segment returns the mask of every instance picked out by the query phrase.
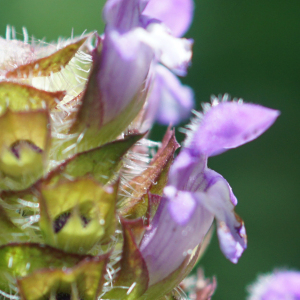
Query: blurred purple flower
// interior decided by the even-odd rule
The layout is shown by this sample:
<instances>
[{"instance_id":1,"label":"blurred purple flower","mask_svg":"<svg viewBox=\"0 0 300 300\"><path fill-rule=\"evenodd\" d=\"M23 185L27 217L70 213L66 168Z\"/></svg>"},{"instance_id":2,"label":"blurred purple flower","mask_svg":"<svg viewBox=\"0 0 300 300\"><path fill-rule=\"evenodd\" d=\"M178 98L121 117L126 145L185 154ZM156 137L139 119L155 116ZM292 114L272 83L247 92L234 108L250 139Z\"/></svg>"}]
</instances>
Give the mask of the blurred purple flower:
<instances>
[{"instance_id":1,"label":"blurred purple flower","mask_svg":"<svg viewBox=\"0 0 300 300\"><path fill-rule=\"evenodd\" d=\"M190 125L184 147L171 166L168 183L164 190L164 194L150 230L145 234L141 244L141 251L149 270L151 285L161 280L177 269L183 262L186 256L192 253L194 248L201 243L208 232L215 217L217 223L217 231L222 252L231 262L236 263L246 247L247 243L245 228L242 220L235 214L234 210L237 200L233 193L229 184L221 175L207 167L207 159L211 156L242 145L256 138L271 126L280 113L278 111L253 104L246 104L238 102L221 102L213 101L213 105L204 115L200 114Z\"/></svg>"},{"instance_id":2,"label":"blurred purple flower","mask_svg":"<svg viewBox=\"0 0 300 300\"><path fill-rule=\"evenodd\" d=\"M116 30L121 34L129 31L142 25L142 12L147 4L149 0L107 0L105 5L103 9L103 17L106 24L106 32L109 30Z\"/></svg>"},{"instance_id":3,"label":"blurred purple flower","mask_svg":"<svg viewBox=\"0 0 300 300\"><path fill-rule=\"evenodd\" d=\"M145 123L151 125L156 118L160 123L167 124L171 123L176 124L190 116L189 113L194 104L193 94L189 88L182 86L180 82L172 72L184 76L191 59L192 53L191 49L192 41L186 39L178 38L171 34L172 31L176 36L180 36L188 27L192 20L193 4L192 0L186 1L174 1L176 2L164 1L158 2L154 0L108 0L103 11L103 16L106 23L105 34L103 44L106 44L106 36L117 33L120 37L134 32L134 36L136 40L134 44L140 43L144 45L136 52L139 56L143 56L143 51L147 51L147 58L149 50L148 47L153 50L153 57L151 71L151 78L153 82L152 89L148 98L147 110ZM146 63L142 63L136 66L137 68L136 73L140 72L142 79L145 79L144 74L149 71L150 65L146 59ZM176 22L170 22L170 18L166 15L166 8L169 13L182 17L176 18ZM129 77L124 82L119 89L121 95L124 86L132 79L128 72ZM134 82L130 85L133 91L137 90L136 86L140 83L140 81ZM107 50L108 59L112 62L110 51ZM128 42L127 54L131 51L131 46ZM165 109L166 105L171 105L171 111ZM160 63L172 71L164 70ZM122 53L126 54L126 48L123 46ZM115 85L112 80L110 86ZM148 129L144 124L144 129Z\"/></svg>"},{"instance_id":4,"label":"blurred purple flower","mask_svg":"<svg viewBox=\"0 0 300 300\"><path fill-rule=\"evenodd\" d=\"M160 62L172 70L181 74L185 74L192 55L191 49L192 41L190 40L174 37L170 32L169 28L164 25L161 21L154 18L149 18L142 13L149 1L149 5L153 0L148 1L142 0L108 0L104 6L103 17L106 23L105 33L112 31L117 31L120 35L140 28L138 39L151 46L156 55L156 61Z\"/></svg>"},{"instance_id":5,"label":"blurred purple flower","mask_svg":"<svg viewBox=\"0 0 300 300\"><path fill-rule=\"evenodd\" d=\"M167 125L171 124L176 125L182 120L186 119L190 116L191 110L194 106L194 95L193 90L189 87L181 84L177 77L165 67L159 64L155 68L155 80L154 80L151 93L149 97L146 120L152 124L155 117L159 123Z\"/></svg>"},{"instance_id":6,"label":"blurred purple flower","mask_svg":"<svg viewBox=\"0 0 300 300\"><path fill-rule=\"evenodd\" d=\"M157 19L163 22L171 31L174 36L179 37L183 36L190 26L192 21L194 8L194 4L192 0L150 0L143 13L148 16Z\"/></svg>"},{"instance_id":7,"label":"blurred purple flower","mask_svg":"<svg viewBox=\"0 0 300 300\"><path fill-rule=\"evenodd\" d=\"M300 300L300 272L292 271L276 271L271 274L258 277L257 281L251 286L249 288L250 295L248 299L251 300Z\"/></svg>"}]
</instances>

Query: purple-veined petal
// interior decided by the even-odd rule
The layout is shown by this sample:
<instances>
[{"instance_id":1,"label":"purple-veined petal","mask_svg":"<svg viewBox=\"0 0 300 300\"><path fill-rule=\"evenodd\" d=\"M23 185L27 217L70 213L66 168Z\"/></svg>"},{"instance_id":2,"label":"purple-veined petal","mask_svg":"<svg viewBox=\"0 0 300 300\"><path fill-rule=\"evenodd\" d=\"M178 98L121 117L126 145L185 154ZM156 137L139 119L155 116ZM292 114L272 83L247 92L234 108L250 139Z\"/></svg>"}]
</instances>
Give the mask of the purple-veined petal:
<instances>
[{"instance_id":1,"label":"purple-veined petal","mask_svg":"<svg viewBox=\"0 0 300 300\"><path fill-rule=\"evenodd\" d=\"M149 0L108 0L105 5L103 9L103 17L108 30L115 29L120 33L124 33L136 27L140 27L140 16L148 1Z\"/></svg>"},{"instance_id":2,"label":"purple-veined petal","mask_svg":"<svg viewBox=\"0 0 300 300\"><path fill-rule=\"evenodd\" d=\"M208 231L213 221L213 215L209 212L194 199L192 193L184 192L178 192L175 198L169 199L165 197L162 201L155 216L151 227L145 234L140 246L141 252L146 262L149 273L150 280L149 285L152 285L166 277L178 268L183 262L186 256L192 253L193 249L201 242ZM183 216L179 213L182 208Z\"/></svg>"},{"instance_id":3,"label":"purple-veined petal","mask_svg":"<svg viewBox=\"0 0 300 300\"><path fill-rule=\"evenodd\" d=\"M178 78L164 66L157 64L154 69L155 75L153 82L153 86L148 100L149 104L149 111L147 118L152 120L152 123L156 119L159 123L167 125L171 124L176 125L190 116L191 110L194 106L194 95L192 90L189 86L182 85Z\"/></svg>"},{"instance_id":4,"label":"purple-veined petal","mask_svg":"<svg viewBox=\"0 0 300 300\"><path fill-rule=\"evenodd\" d=\"M167 186L164 190L164 198L155 217L151 228L145 236L141 244L141 251L149 270L150 280L152 284L164 278L179 267L184 259L183 253L185 254L192 250L197 244L200 244L210 227L214 217L218 222L218 233L221 249L227 258L236 263L246 246L246 238L245 229L240 219L238 219L234 212L234 207L237 201L230 188L226 180L219 174L211 170L206 167L206 158L202 156L195 156L187 149L186 149L178 155L169 173L169 181Z\"/></svg>"},{"instance_id":5,"label":"purple-veined petal","mask_svg":"<svg viewBox=\"0 0 300 300\"><path fill-rule=\"evenodd\" d=\"M227 181L218 173L207 168L205 172L207 183L207 189L203 192L194 193L200 203L215 216L218 224L218 229L217 229L220 245L220 247L226 258L235 263L236 263L246 247L247 247L247 239L244 224L240 217L235 214L234 209L237 202L236 198L232 192L231 188Z\"/></svg>"},{"instance_id":6,"label":"purple-veined petal","mask_svg":"<svg viewBox=\"0 0 300 300\"><path fill-rule=\"evenodd\" d=\"M254 104L248 104L236 102L222 102L214 106L207 112L205 114L198 128L193 134L190 147L197 148L199 152L204 153L208 156L212 156L223 152L229 149L237 147L255 139L269 128L274 122L279 115L279 111Z\"/></svg>"},{"instance_id":7,"label":"purple-veined petal","mask_svg":"<svg viewBox=\"0 0 300 300\"><path fill-rule=\"evenodd\" d=\"M204 170L206 166L206 158L202 156L193 156L189 150L180 152L170 169L168 185L164 188L164 195L151 225L150 230L147 231L141 243L141 252L146 262L150 278L150 284L153 284L166 277L178 268L183 262L187 254L191 253L196 246L201 243L204 237L207 233L213 221L214 216L196 199L191 191L190 186L205 188L207 184L204 175Z\"/></svg>"},{"instance_id":8,"label":"purple-veined petal","mask_svg":"<svg viewBox=\"0 0 300 300\"><path fill-rule=\"evenodd\" d=\"M263 276L259 276L257 281L253 285L249 287L250 296L249 296L248 300L295 300L300 299L300 272L294 271L275 271L275 272L271 274L267 274Z\"/></svg>"},{"instance_id":9,"label":"purple-veined petal","mask_svg":"<svg viewBox=\"0 0 300 300\"><path fill-rule=\"evenodd\" d=\"M171 31L173 35L178 37L183 36L189 27L192 21L193 14L194 8L194 4L192 0L150 0L143 13L148 16L159 20L163 22Z\"/></svg>"},{"instance_id":10,"label":"purple-veined petal","mask_svg":"<svg viewBox=\"0 0 300 300\"><path fill-rule=\"evenodd\" d=\"M152 59L153 59L153 50L139 39L140 31L145 31L139 28L122 35L121 35L116 31L110 31L106 33L103 45L103 49L101 55L101 62L100 71L98 75L98 80L105 112L103 116L104 118L103 123L107 123L115 117L130 103L133 98L142 87L147 77Z\"/></svg>"},{"instance_id":11,"label":"purple-veined petal","mask_svg":"<svg viewBox=\"0 0 300 300\"><path fill-rule=\"evenodd\" d=\"M176 199L176 188L187 191L192 192L201 206L206 208L216 219L218 224L218 234L221 250L228 259L235 263L241 255L246 247L247 243L245 228L242 220L235 214L234 210L237 200L228 182L218 173L206 167L206 157L194 155L189 149L184 149L175 160L173 165L170 170L168 186L164 190L165 195L170 199ZM187 203L180 203L180 207L176 201L171 201L170 211L174 219L179 223L188 219L194 206L189 197L182 197ZM181 208L184 213L181 216Z\"/></svg>"}]
</instances>

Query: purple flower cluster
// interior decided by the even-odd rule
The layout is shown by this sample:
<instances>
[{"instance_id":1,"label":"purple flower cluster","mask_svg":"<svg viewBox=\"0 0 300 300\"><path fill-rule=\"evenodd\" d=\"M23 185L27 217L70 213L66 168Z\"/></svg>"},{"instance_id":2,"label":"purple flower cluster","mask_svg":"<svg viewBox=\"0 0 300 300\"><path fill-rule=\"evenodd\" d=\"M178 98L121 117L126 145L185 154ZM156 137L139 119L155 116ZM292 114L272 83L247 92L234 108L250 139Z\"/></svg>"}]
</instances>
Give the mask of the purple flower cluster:
<instances>
[{"instance_id":1,"label":"purple flower cluster","mask_svg":"<svg viewBox=\"0 0 300 300\"><path fill-rule=\"evenodd\" d=\"M252 300L300 300L300 272L292 271L275 271L274 273L262 276L259 277L256 283L249 287L250 297L247 299Z\"/></svg>"}]
</instances>

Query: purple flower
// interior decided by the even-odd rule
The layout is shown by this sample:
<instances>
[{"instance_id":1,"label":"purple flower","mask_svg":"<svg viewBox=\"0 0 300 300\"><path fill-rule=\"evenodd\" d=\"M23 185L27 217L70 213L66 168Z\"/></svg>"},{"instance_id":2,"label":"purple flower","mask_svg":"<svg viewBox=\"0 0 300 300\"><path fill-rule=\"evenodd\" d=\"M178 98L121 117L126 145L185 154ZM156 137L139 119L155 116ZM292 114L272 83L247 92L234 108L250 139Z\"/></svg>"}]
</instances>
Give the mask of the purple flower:
<instances>
[{"instance_id":1,"label":"purple flower","mask_svg":"<svg viewBox=\"0 0 300 300\"><path fill-rule=\"evenodd\" d=\"M155 66L153 88L149 98L149 105L152 109L148 114L152 119L156 118L159 123L164 124L171 124L175 125L189 117L191 109L194 107L194 94L190 88L181 84L178 78L170 71L158 64ZM157 19L167 26L174 36L181 37L189 27L192 21L194 5L192 0L177 0L173 1L167 0L163 1L151 0L148 4L143 12L144 15ZM174 72L180 75L185 75L187 67L190 61L189 50L191 41L186 40L186 52L184 49L180 51L182 57L187 56L182 60L187 62L180 67L174 68L174 63L166 63L166 59L161 61ZM165 52L169 55L165 55L170 61L172 56L175 62L179 52L173 50L179 48L174 44L175 38L168 42L162 34L161 43L166 47Z\"/></svg>"},{"instance_id":2,"label":"purple flower","mask_svg":"<svg viewBox=\"0 0 300 300\"><path fill-rule=\"evenodd\" d=\"M163 22L171 31L174 36L179 37L183 36L191 24L192 18L193 16L194 4L192 0L151 0L143 12L144 14L150 17L155 18Z\"/></svg>"},{"instance_id":3,"label":"purple flower","mask_svg":"<svg viewBox=\"0 0 300 300\"><path fill-rule=\"evenodd\" d=\"M133 44L140 43L149 47L153 52L153 56L151 72L153 84L147 103L147 110L145 122L143 128L147 130L155 119L164 124L171 123L176 124L189 116L188 112L193 106L193 94L189 88L182 86L180 82L172 72L184 76L191 59L192 54L191 47L193 41L176 37L169 32L174 32L175 36L180 36L188 27L192 19L193 6L193 2L189 1L177 1L173 2L167 1L158 2L154 0L108 0L103 11L103 15L106 25L104 40L103 44L105 44L106 36L116 31L120 37L135 32L134 36L137 41ZM170 21L167 17L165 9L173 13L177 16L181 15L175 23ZM147 63L140 64L135 72L141 72L141 79L145 70L149 70L150 65L146 59L149 68L145 68ZM135 86L140 82L132 82L127 89L137 90L132 87ZM172 111L169 112L164 109L167 104L172 106ZM129 78L126 78L121 85L120 93L121 95L123 85L128 82ZM137 53L142 57L144 49L140 49ZM172 71L164 70L160 63ZM130 52L130 45L126 52ZM149 53L149 48L145 50ZM118 69L122 69L122 64Z\"/></svg>"},{"instance_id":4,"label":"purple flower","mask_svg":"<svg viewBox=\"0 0 300 300\"><path fill-rule=\"evenodd\" d=\"M274 273L267 275L259 276L257 282L250 286L249 289L250 295L248 299L251 300L296 300L300 299L300 272L292 271L275 271Z\"/></svg>"},{"instance_id":5,"label":"purple flower","mask_svg":"<svg viewBox=\"0 0 300 300\"><path fill-rule=\"evenodd\" d=\"M147 80L151 62L154 56L152 49L138 38L139 34L138 29L121 35L116 31L110 31L106 32L103 44L103 48L99 60L99 71L97 77L98 85L100 89L102 98L103 116L103 123L105 124L112 120L122 113L138 93L144 89Z\"/></svg>"},{"instance_id":6,"label":"purple flower","mask_svg":"<svg viewBox=\"0 0 300 300\"><path fill-rule=\"evenodd\" d=\"M120 33L124 33L129 31L137 27L140 27L142 23L142 17L141 19L142 12L147 4L149 0L107 0L103 10L103 17L106 24L106 30L116 30Z\"/></svg>"},{"instance_id":7,"label":"purple flower","mask_svg":"<svg viewBox=\"0 0 300 300\"><path fill-rule=\"evenodd\" d=\"M145 101L146 97L138 97L137 95L142 92L146 94L148 90L149 74L150 67L155 53L153 49L145 40L143 34L145 30L140 27L139 17L143 7L142 5L143 1L137 0L108 0L103 10L103 14L106 25L105 31L101 46L102 48L101 52L95 51L94 56L95 64L97 68L97 81L101 96L101 101L103 125L114 119L121 113L123 113L135 98ZM136 105L137 109L137 114L140 110L140 105ZM132 114L133 119L136 114Z\"/></svg>"},{"instance_id":8,"label":"purple flower","mask_svg":"<svg viewBox=\"0 0 300 300\"><path fill-rule=\"evenodd\" d=\"M190 116L190 111L194 106L194 94L190 88L181 84L178 78L171 72L158 64L155 66L153 88L148 101L151 109L148 115L152 119L156 118L159 123L164 124L171 124L175 125L186 119ZM168 0L164 1L150 0L142 14L157 19L167 26L174 36L179 37L183 35L189 27L191 23L193 15L193 1L189 0L178 0L172 1ZM180 75L185 75L187 66L188 66L191 58L188 51L191 41L186 40L186 50L174 51L174 49L181 49L174 42L179 40L177 39L166 40L164 35L161 35L161 44L165 46L166 59L160 61L174 72ZM175 62L179 53L185 63L174 68L175 63L167 63L167 59L171 61L171 57ZM165 109L167 105L169 108Z\"/></svg>"},{"instance_id":9,"label":"purple flower","mask_svg":"<svg viewBox=\"0 0 300 300\"><path fill-rule=\"evenodd\" d=\"M189 87L181 84L178 78L164 66L158 64L155 68L155 79L153 83L151 93L149 97L146 120L151 124L153 123L153 119L156 118L159 123L167 125L169 124L176 125L182 120L186 119L190 116L191 110L194 106L194 95L193 90Z\"/></svg>"},{"instance_id":10,"label":"purple flower","mask_svg":"<svg viewBox=\"0 0 300 300\"><path fill-rule=\"evenodd\" d=\"M181 266L186 256L192 253L195 247L199 245L209 230L215 218L217 223L217 231L222 252L231 262L236 263L247 245L245 228L242 220L235 214L234 210L237 200L233 193L229 184L221 175L207 167L207 161L208 157L242 145L256 138L271 126L280 112L254 104L246 104L238 102L221 102L213 101L213 105L204 115L200 114L189 127L189 132L183 149L175 160L170 170L168 183L164 190L164 194L151 228L145 235L141 244L141 251L149 270L150 278L150 285L160 281Z\"/></svg>"},{"instance_id":11,"label":"purple flower","mask_svg":"<svg viewBox=\"0 0 300 300\"><path fill-rule=\"evenodd\" d=\"M149 1L149 5L153 0L148 1L138 0L108 0L103 11L103 16L106 23L106 28L105 33L115 30L120 34L123 34L139 28L141 29L140 34L137 38L141 39L145 43L152 47L156 55L156 60L165 65L172 70L181 74L185 74L191 58L192 53L191 51L192 41L175 37L171 35L168 28L159 20L147 17L142 13Z\"/></svg>"}]
</instances>

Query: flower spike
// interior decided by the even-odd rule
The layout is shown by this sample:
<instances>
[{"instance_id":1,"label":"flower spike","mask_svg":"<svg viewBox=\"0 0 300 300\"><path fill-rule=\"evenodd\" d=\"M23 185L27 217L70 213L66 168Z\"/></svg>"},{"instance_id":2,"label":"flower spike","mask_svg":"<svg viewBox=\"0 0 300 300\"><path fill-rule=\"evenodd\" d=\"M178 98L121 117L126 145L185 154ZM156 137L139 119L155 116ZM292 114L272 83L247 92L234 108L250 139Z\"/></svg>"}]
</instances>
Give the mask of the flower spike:
<instances>
[{"instance_id":1,"label":"flower spike","mask_svg":"<svg viewBox=\"0 0 300 300\"><path fill-rule=\"evenodd\" d=\"M0 296L13 300L105 300L151 300L180 299L185 296L179 285L198 262L209 242L215 219L221 251L231 262L236 263L248 245L244 222L234 211L237 201L228 182L218 173L208 168L208 158L251 141L268 129L279 115L278 111L241 101L230 101L228 95L212 99L212 104L203 104L203 113L194 112L196 116L185 130L187 136L179 153L173 126L188 118L194 105L194 94L190 87L183 85L177 76L185 76L191 63L193 40L181 38L191 24L194 6L193 0L107 0L103 10L106 26L103 34L94 33L49 44L29 38L27 31L23 29L24 41L16 40L15 29L8 26L6 39L0 38L0 284ZM217 284L206 282L201 275L197 282L202 282L202 287L195 286L195 298L209 300ZM148 136L155 121L169 126L161 143L150 141Z\"/></svg>"}]
</instances>

